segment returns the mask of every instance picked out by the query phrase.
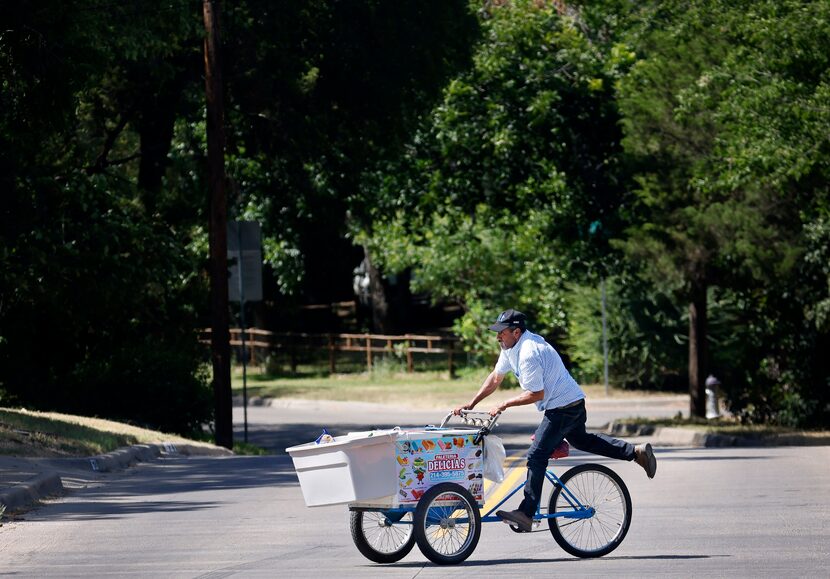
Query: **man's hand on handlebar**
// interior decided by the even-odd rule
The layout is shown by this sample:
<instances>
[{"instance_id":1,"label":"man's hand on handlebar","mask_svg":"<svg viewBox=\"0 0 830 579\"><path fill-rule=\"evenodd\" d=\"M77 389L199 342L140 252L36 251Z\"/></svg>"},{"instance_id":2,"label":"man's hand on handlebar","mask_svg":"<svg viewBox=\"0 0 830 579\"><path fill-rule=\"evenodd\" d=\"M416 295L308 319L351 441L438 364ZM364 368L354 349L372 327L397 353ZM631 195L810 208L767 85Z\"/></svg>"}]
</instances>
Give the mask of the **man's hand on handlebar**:
<instances>
[{"instance_id":1,"label":"man's hand on handlebar","mask_svg":"<svg viewBox=\"0 0 830 579\"><path fill-rule=\"evenodd\" d=\"M460 416L463 423L468 426L473 426L481 428L480 435L485 435L489 433L489 429L495 426L500 413L497 409L494 414L484 411L474 411L468 408L460 407L450 411L445 417L441 423L440 428L445 428L454 416Z\"/></svg>"},{"instance_id":2,"label":"man's hand on handlebar","mask_svg":"<svg viewBox=\"0 0 830 579\"><path fill-rule=\"evenodd\" d=\"M490 410L489 413L491 416L495 416L499 414L504 412L506 410L506 406L502 405L498 405Z\"/></svg>"},{"instance_id":3,"label":"man's hand on handlebar","mask_svg":"<svg viewBox=\"0 0 830 579\"><path fill-rule=\"evenodd\" d=\"M456 415L461 415L461 412L465 410L470 410L474 407L470 404L465 404L467 405L460 406L453 409L453 414Z\"/></svg>"}]
</instances>

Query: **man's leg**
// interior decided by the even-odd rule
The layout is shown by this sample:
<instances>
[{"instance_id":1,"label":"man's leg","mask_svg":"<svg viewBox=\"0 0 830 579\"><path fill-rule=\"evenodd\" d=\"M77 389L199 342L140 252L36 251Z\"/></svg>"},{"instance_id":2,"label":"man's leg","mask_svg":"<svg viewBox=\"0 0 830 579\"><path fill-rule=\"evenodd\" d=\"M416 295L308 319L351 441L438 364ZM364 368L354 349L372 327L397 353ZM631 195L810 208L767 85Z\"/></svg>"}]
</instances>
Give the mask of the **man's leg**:
<instances>
[{"instance_id":1,"label":"man's leg","mask_svg":"<svg viewBox=\"0 0 830 579\"><path fill-rule=\"evenodd\" d=\"M635 446L629 443L603 434L588 433L585 428L587 418L584 403L573 409L577 415L570 430L565 433L565 438L576 448L583 451L615 459L631 461L635 459Z\"/></svg>"},{"instance_id":2,"label":"man's leg","mask_svg":"<svg viewBox=\"0 0 830 579\"><path fill-rule=\"evenodd\" d=\"M643 444L636 446L622 440L599 433L590 433L585 430L586 414L584 404L574 407L581 414L574 422L572 428L565 433L568 442L578 449L587 452L616 459L630 461L635 460L646 472L649 478L653 478L656 472L657 462L650 444Z\"/></svg>"},{"instance_id":3,"label":"man's leg","mask_svg":"<svg viewBox=\"0 0 830 579\"><path fill-rule=\"evenodd\" d=\"M528 470L526 483L524 489L524 498L518 509L529 516L533 517L540 502L548 461L551 454L564 438L564 432L569 426L567 417L559 411L551 410L545 412L543 419L536 431L534 440L528 452L527 459L527 466Z\"/></svg>"},{"instance_id":4,"label":"man's leg","mask_svg":"<svg viewBox=\"0 0 830 579\"><path fill-rule=\"evenodd\" d=\"M497 511L496 515L505 522L517 526L520 530L528 532L532 530L532 520L541 499L542 490L549 458L553 451L562 441L564 437L564 431L567 427L567 421L555 411L546 411L537 430L527 456L527 477L524 489L524 497L517 511Z\"/></svg>"}]
</instances>

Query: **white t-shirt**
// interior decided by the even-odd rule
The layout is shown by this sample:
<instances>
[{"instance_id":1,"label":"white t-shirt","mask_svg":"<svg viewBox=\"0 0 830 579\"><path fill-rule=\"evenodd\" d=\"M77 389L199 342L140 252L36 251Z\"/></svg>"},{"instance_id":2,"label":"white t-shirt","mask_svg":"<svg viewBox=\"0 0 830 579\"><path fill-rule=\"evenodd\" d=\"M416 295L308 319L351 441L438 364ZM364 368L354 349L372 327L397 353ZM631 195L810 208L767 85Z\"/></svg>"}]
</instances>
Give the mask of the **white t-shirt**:
<instances>
[{"instance_id":1,"label":"white t-shirt","mask_svg":"<svg viewBox=\"0 0 830 579\"><path fill-rule=\"evenodd\" d=\"M500 375L505 375L512 371L516 376L522 389L532 392L544 391L544 397L535 404L540 411L559 408L585 398L585 394L567 370L555 349L540 336L526 330L515 345L510 349L502 350L495 367L495 372Z\"/></svg>"}]
</instances>

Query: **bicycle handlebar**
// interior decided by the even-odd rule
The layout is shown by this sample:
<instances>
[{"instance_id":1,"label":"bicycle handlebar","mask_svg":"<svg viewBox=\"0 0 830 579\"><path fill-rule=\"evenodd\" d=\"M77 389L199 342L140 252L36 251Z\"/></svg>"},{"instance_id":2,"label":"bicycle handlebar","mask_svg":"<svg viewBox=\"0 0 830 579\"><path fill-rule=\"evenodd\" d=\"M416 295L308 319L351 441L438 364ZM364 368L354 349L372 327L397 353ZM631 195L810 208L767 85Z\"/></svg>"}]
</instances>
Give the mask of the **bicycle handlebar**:
<instances>
[{"instance_id":1,"label":"bicycle handlebar","mask_svg":"<svg viewBox=\"0 0 830 579\"><path fill-rule=\"evenodd\" d=\"M497 425L497 421L501 413L491 416L489 412L466 410L462 410L460 414L461 420L463 424L482 428L480 434L486 435ZM440 428L444 428L449 423L453 416L457 416L451 410L445 417L441 423Z\"/></svg>"}]
</instances>

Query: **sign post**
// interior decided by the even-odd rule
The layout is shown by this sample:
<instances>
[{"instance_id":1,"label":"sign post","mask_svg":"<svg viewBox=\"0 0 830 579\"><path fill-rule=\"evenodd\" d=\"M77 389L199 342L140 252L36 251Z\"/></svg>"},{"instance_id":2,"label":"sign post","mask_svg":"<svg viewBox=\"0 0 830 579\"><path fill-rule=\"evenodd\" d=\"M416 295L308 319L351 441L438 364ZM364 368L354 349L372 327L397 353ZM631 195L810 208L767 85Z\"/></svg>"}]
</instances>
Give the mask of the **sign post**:
<instances>
[{"instance_id":1,"label":"sign post","mask_svg":"<svg viewBox=\"0 0 830 579\"><path fill-rule=\"evenodd\" d=\"M261 231L259 223L251 221L232 221L227 224L228 258L231 263L228 289L229 301L236 301L240 303L241 353L243 372L243 405L244 427L244 441L248 443L247 398L247 355L245 332L246 328L245 315L245 301L262 301L262 260Z\"/></svg>"}]
</instances>

